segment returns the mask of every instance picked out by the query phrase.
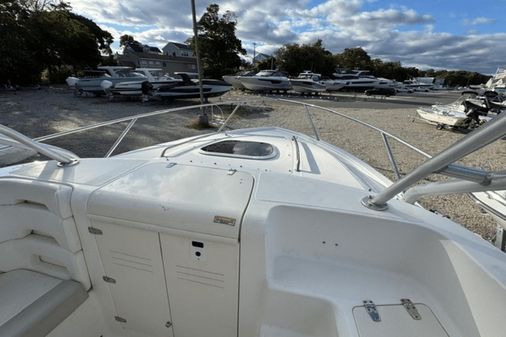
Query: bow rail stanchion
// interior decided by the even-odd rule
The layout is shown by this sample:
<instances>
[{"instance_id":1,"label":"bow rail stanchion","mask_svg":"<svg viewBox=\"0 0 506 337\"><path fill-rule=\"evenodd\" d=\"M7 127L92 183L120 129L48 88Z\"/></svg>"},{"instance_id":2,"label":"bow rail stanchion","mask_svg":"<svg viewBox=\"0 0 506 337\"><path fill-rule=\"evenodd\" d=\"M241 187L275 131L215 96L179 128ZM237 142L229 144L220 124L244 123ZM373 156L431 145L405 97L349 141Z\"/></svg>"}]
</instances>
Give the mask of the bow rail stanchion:
<instances>
[{"instance_id":1,"label":"bow rail stanchion","mask_svg":"<svg viewBox=\"0 0 506 337\"><path fill-rule=\"evenodd\" d=\"M505 136L506 134L506 113L498 117L494 120L477 129L434 157L428 160L408 174L376 195L369 195L362 200L362 204L370 209L379 210L384 210L388 207L387 202L422 179L434 173L439 173L469 181L486 186L491 184L494 178L494 173L454 164L454 162L479 149ZM430 187L427 187L424 194L430 194Z\"/></svg>"}]
</instances>

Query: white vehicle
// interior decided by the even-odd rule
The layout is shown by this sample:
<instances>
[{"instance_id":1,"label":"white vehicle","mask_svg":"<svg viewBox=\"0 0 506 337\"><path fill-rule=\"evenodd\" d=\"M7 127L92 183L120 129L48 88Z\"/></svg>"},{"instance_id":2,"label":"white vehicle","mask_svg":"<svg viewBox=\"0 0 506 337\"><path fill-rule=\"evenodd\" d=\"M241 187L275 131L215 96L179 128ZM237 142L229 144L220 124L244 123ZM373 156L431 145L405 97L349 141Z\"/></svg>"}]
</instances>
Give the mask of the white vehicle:
<instances>
[{"instance_id":1,"label":"white vehicle","mask_svg":"<svg viewBox=\"0 0 506 337\"><path fill-rule=\"evenodd\" d=\"M321 79L321 74L318 74L307 71L299 74L296 79L290 79L290 83L294 91L301 93L318 93L323 92L327 89L324 83Z\"/></svg>"},{"instance_id":2,"label":"white vehicle","mask_svg":"<svg viewBox=\"0 0 506 337\"><path fill-rule=\"evenodd\" d=\"M450 219L426 210L416 203L420 197L435 194L506 190L505 172L489 172L454 164L459 159L506 135L506 114L472 132L394 183L354 155L321 140L318 128L314 127L309 110L338 116L380 132L394 171L399 174L388 141L397 141L426 157L431 156L383 130L330 109L293 101L294 113L307 111L309 135L273 126L233 130L225 121L215 133L203 134L115 155L114 151L136 121L151 116L180 111L181 107L133 116L78 129L74 132L131 121L104 158L80 158L66 150L35 141L4 126L0 126L2 153L41 154L50 159L0 168L0 336L160 337L167 336L245 337L283 336L288 337L446 337L450 336L503 337L506 312L506 254ZM240 101L187 107L193 109L215 106L233 108L231 115L247 103ZM419 185L420 181L435 172L451 176L451 180ZM274 101L263 98L252 103L274 102L265 113L276 113ZM61 134L38 138L42 141L57 138ZM226 121L234 121L239 117L229 115Z\"/></svg>"},{"instance_id":3,"label":"white vehicle","mask_svg":"<svg viewBox=\"0 0 506 337\"><path fill-rule=\"evenodd\" d=\"M242 85L247 89L253 91L286 91L291 88L289 80L284 73L277 70L262 70L253 76L241 77L239 79Z\"/></svg>"}]
</instances>

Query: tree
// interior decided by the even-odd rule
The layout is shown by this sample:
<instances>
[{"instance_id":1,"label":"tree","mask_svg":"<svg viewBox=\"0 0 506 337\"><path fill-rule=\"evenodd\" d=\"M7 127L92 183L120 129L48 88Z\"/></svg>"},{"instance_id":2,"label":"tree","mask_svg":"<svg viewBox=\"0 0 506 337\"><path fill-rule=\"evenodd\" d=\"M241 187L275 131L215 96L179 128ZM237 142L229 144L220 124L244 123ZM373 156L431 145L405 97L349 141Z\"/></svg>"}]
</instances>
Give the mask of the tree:
<instances>
[{"instance_id":1,"label":"tree","mask_svg":"<svg viewBox=\"0 0 506 337\"><path fill-rule=\"evenodd\" d=\"M366 51L359 47L355 48L348 48L344 49L343 53L335 55L338 67L346 69L353 69L372 70L372 63L371 58Z\"/></svg>"},{"instance_id":2,"label":"tree","mask_svg":"<svg viewBox=\"0 0 506 337\"><path fill-rule=\"evenodd\" d=\"M227 11L222 15L219 14L219 6L216 4L211 4L198 22L198 39L200 55L205 76L218 78L225 74L235 72L241 65L241 59L238 54L246 54L246 51L242 48L242 44L235 34L237 22L234 12ZM192 36L188 41L194 49L194 39Z\"/></svg>"},{"instance_id":3,"label":"tree","mask_svg":"<svg viewBox=\"0 0 506 337\"><path fill-rule=\"evenodd\" d=\"M0 25L2 40L0 47L0 83L30 84L39 81L42 70L47 69L50 74L55 71L59 71L64 68L69 71L67 66L72 66L76 69L88 66L96 66L101 60L101 51L110 54L110 46L113 37L107 32L99 28L93 21L71 12L71 7L67 3L44 0L4 0L0 5Z\"/></svg>"},{"instance_id":4,"label":"tree","mask_svg":"<svg viewBox=\"0 0 506 337\"><path fill-rule=\"evenodd\" d=\"M123 34L125 35L120 36L120 40L119 43L120 47L124 47L134 42L135 40L133 36L127 34Z\"/></svg>"},{"instance_id":5,"label":"tree","mask_svg":"<svg viewBox=\"0 0 506 337\"><path fill-rule=\"evenodd\" d=\"M312 44L288 44L281 47L276 53L277 64L280 69L286 71L291 75L297 75L305 70L309 70L326 75L331 74L335 69L336 63L330 52L324 48L321 39Z\"/></svg>"}]
</instances>

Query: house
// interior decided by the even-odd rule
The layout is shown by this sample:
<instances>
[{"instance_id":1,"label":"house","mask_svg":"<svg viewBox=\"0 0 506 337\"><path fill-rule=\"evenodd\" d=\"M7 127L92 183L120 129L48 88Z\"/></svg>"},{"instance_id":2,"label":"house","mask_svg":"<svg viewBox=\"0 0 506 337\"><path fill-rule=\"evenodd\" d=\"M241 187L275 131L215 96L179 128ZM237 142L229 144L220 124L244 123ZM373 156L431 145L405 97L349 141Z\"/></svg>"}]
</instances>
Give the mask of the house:
<instances>
[{"instance_id":1,"label":"house","mask_svg":"<svg viewBox=\"0 0 506 337\"><path fill-rule=\"evenodd\" d=\"M116 56L119 65L137 68L160 68L165 72L171 74L175 72L191 72L193 73L197 71L196 58L192 56L179 56L177 53L168 55L165 51L161 51L159 48L141 44L136 41L125 46L123 53ZM185 45L177 43L179 45Z\"/></svg>"},{"instance_id":2,"label":"house","mask_svg":"<svg viewBox=\"0 0 506 337\"><path fill-rule=\"evenodd\" d=\"M163 50L163 54L166 55L176 57L182 57L195 58L192 48L189 45L181 43L173 42L169 42L161 49Z\"/></svg>"},{"instance_id":3,"label":"house","mask_svg":"<svg viewBox=\"0 0 506 337\"><path fill-rule=\"evenodd\" d=\"M258 63L266 60L271 58L272 56L262 53L257 53L253 60L253 63Z\"/></svg>"}]
</instances>

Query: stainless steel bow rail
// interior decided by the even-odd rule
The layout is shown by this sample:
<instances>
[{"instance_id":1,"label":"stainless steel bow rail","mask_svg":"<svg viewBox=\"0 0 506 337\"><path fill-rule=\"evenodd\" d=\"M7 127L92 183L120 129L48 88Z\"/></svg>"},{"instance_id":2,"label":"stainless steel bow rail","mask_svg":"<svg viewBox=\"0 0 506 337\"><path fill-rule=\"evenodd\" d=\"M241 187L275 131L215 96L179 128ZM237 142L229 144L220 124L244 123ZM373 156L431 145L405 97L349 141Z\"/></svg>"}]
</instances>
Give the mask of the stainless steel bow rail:
<instances>
[{"instance_id":1,"label":"stainless steel bow rail","mask_svg":"<svg viewBox=\"0 0 506 337\"><path fill-rule=\"evenodd\" d=\"M492 121L477 129L421 165L405 176L375 196L367 196L362 201L363 205L374 210L383 210L387 208L387 202L422 179L434 173L439 173L462 179L446 182L434 183L411 188L404 194L404 199L409 202L415 202L421 195L449 193L476 192L490 190L506 189L506 174L496 173L453 164L452 163L505 136L506 132L506 117L504 113Z\"/></svg>"},{"instance_id":2,"label":"stainless steel bow rail","mask_svg":"<svg viewBox=\"0 0 506 337\"><path fill-rule=\"evenodd\" d=\"M78 163L79 157L67 151L41 142L81 132L124 122L129 122L104 157L111 156L128 133L139 119L187 110L204 108L217 109L221 112L220 126L217 132L222 132L241 106L249 105L260 102L264 106L266 101L276 101L295 104L303 107L316 140L320 140L319 130L314 123L310 108L330 113L366 127L379 133L384 144L387 156L397 181L376 195L367 196L361 201L366 207L376 210L386 210L388 201L404 192L404 199L408 202L413 203L422 195L433 194L482 191L489 190L506 189L506 175L454 164L452 163L500 138L506 134L506 115L500 116L493 121L469 134L459 141L433 158L428 154L398 137L370 124L332 109L300 101L276 98L262 97L261 98L236 101L224 101L167 109L120 118L32 139L25 136L7 127L0 125L0 133L8 137L14 141L3 141L4 145L31 149L59 162L62 167ZM429 159L416 169L402 178L389 141L393 140L410 149L422 156ZM417 186L406 190L432 173L437 173L461 179ZM235 106L229 116L224 120L222 106ZM207 133L196 138L207 137ZM182 144L188 141L184 141L175 144Z\"/></svg>"}]
</instances>

